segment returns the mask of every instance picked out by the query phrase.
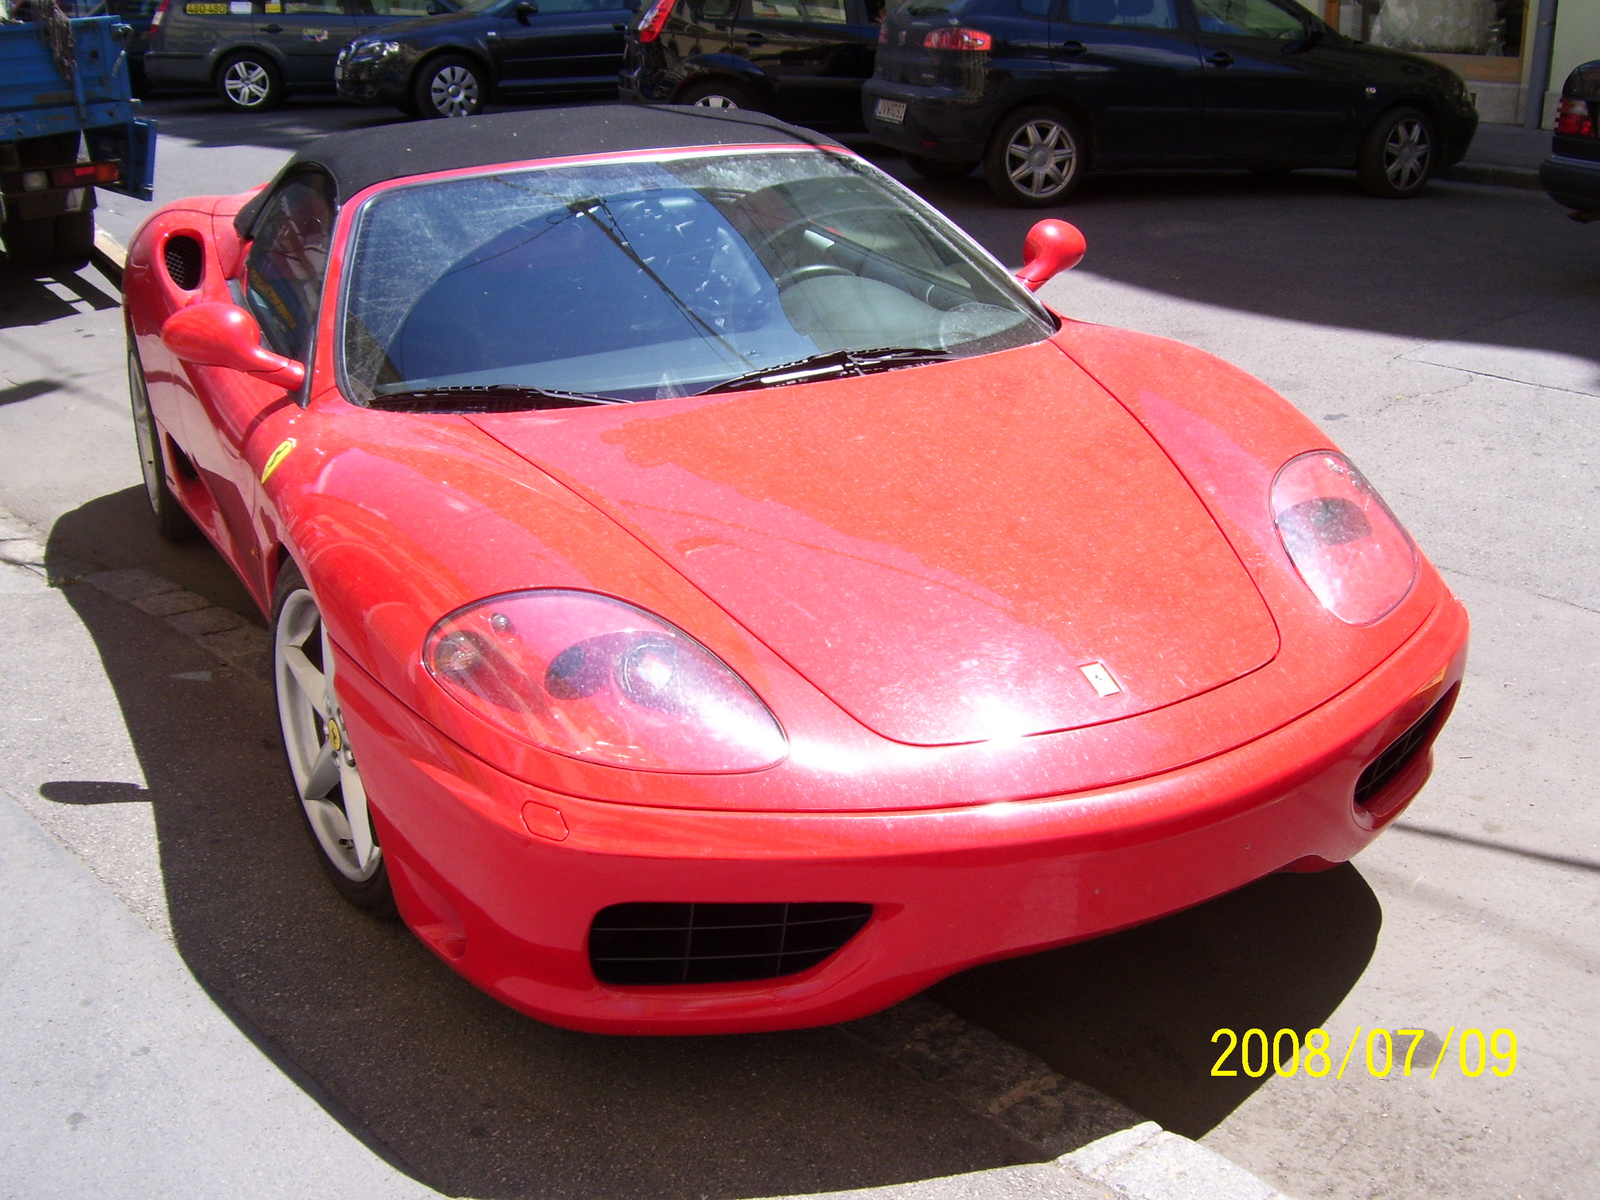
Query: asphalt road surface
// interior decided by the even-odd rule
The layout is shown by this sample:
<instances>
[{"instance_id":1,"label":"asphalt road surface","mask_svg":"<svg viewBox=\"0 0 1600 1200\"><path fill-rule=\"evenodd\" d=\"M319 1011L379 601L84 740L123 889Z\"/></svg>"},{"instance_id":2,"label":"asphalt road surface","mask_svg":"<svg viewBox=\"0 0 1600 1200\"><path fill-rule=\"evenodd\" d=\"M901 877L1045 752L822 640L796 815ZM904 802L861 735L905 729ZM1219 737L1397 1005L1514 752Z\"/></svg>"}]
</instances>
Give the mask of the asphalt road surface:
<instances>
[{"instance_id":1,"label":"asphalt road surface","mask_svg":"<svg viewBox=\"0 0 1600 1200\"><path fill-rule=\"evenodd\" d=\"M1430 784L1400 823L1354 863L1321 875L1279 876L1141 930L965 973L932 993L963 1016L1299 1197L1579 1197L1599 1194L1600 773L1593 755L1600 691L1600 227L1574 225L1541 193L1442 183L1414 203L1375 202L1336 172L1275 178L1225 173L1092 178L1062 215L1087 233L1089 257L1043 293L1063 313L1193 342L1262 377L1323 426L1365 470L1474 614L1470 673ZM549 1029L502 1008L454 977L403 932L346 910L321 880L289 802L268 695L253 681L207 667L191 644L103 598L72 590L54 621L78 622L104 669L70 705L38 679L0 699L0 780L146 922L168 936L211 996L322 1106L411 1177L446 1192L478 1196L743 1197L866 1186L982 1169L1038 1157L1027 1145L830 1031L715 1039L611 1040ZM147 522L128 418L116 294L88 271L55 279L0 278L0 505L49 534L48 556L61 570L140 566L260 621L210 550L161 545ZM153 103L162 126L157 199L238 190L266 179L291 150L319 132L385 122L396 114L306 101L257 118L225 114L207 99ZM1326 1029L1333 1061L1325 1074L1212 1076L1216 1030ZM913 185L1011 264L1035 215L996 207L977 179ZM1469 1029L1515 1033L1515 1069L1490 1055L1481 1074ZM108 196L100 224L126 240L149 207ZM1370 1030L1392 1030L1397 1065L1375 1078L1366 1055ZM40 719L71 731L59 758L37 752ZM12 638L7 680L29 676L28 646Z\"/></svg>"}]
</instances>

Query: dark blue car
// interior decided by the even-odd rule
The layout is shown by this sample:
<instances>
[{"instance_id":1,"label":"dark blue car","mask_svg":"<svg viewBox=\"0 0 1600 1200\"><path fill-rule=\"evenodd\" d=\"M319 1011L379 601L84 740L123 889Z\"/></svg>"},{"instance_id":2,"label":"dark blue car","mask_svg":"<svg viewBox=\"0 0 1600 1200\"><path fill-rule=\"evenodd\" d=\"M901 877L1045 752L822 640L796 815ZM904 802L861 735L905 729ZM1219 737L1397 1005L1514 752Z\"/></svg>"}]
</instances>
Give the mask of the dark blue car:
<instances>
[{"instance_id":1,"label":"dark blue car","mask_svg":"<svg viewBox=\"0 0 1600 1200\"><path fill-rule=\"evenodd\" d=\"M1565 82L1555 122L1551 156L1541 165L1540 180L1553 199L1571 209L1573 218L1586 222L1600 220L1600 61L1591 61L1574 69Z\"/></svg>"},{"instance_id":2,"label":"dark blue car","mask_svg":"<svg viewBox=\"0 0 1600 1200\"><path fill-rule=\"evenodd\" d=\"M1340 34L1291 0L907 0L884 19L874 77L863 88L864 120L875 139L899 149L926 175L964 174L981 163L996 195L1020 206L1044 206L1062 201L1090 169L1136 167L1355 168L1364 187L1376 195L1399 198L1418 194L1434 172L1460 160L1476 132L1477 116L1464 84L1454 71L1418 56L1358 43Z\"/></svg>"}]
</instances>

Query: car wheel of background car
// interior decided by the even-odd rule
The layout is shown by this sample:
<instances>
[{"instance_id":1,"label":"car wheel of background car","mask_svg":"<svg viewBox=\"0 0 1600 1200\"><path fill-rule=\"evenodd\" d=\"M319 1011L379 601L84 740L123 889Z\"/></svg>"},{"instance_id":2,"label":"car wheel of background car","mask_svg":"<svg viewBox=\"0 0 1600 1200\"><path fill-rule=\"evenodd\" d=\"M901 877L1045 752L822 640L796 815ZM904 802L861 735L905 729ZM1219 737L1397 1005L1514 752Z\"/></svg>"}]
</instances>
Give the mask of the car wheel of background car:
<instances>
[{"instance_id":1,"label":"car wheel of background car","mask_svg":"<svg viewBox=\"0 0 1600 1200\"><path fill-rule=\"evenodd\" d=\"M94 245L95 227L93 209L57 215L54 219L53 236L54 240L53 263L61 268L75 271L87 265Z\"/></svg>"},{"instance_id":2,"label":"car wheel of background car","mask_svg":"<svg viewBox=\"0 0 1600 1200\"><path fill-rule=\"evenodd\" d=\"M1410 198L1422 192L1431 177L1434 165L1436 144L1433 123L1427 115L1414 108L1398 108L1381 116L1369 131L1363 145L1357 167L1359 183L1368 193L1383 198Z\"/></svg>"},{"instance_id":3,"label":"car wheel of background car","mask_svg":"<svg viewBox=\"0 0 1600 1200\"><path fill-rule=\"evenodd\" d=\"M761 111L762 106L753 93L741 85L727 80L711 79L692 84L685 88L676 99L676 103L719 109L738 109Z\"/></svg>"},{"instance_id":4,"label":"car wheel of background car","mask_svg":"<svg viewBox=\"0 0 1600 1200\"><path fill-rule=\"evenodd\" d=\"M276 66L269 60L259 54L239 54L225 61L220 68L217 78L218 94L225 104L237 110L250 112L263 111L276 107L283 99L283 84Z\"/></svg>"},{"instance_id":5,"label":"car wheel of background car","mask_svg":"<svg viewBox=\"0 0 1600 1200\"><path fill-rule=\"evenodd\" d=\"M157 531L164 540L175 543L191 542L198 537L199 531L167 485L159 443L160 433L153 419L144 372L137 351L130 341L127 361L132 414L145 490L156 519Z\"/></svg>"},{"instance_id":6,"label":"car wheel of background car","mask_svg":"<svg viewBox=\"0 0 1600 1200\"><path fill-rule=\"evenodd\" d=\"M912 170L921 177L932 180L964 178L979 164L975 162L950 162L927 158L919 155L905 154L905 160Z\"/></svg>"},{"instance_id":7,"label":"car wheel of background car","mask_svg":"<svg viewBox=\"0 0 1600 1200\"><path fill-rule=\"evenodd\" d=\"M52 260L54 249L54 218L46 217L33 219L12 218L0 226L0 236L11 264L18 269L32 269L46 265Z\"/></svg>"},{"instance_id":8,"label":"car wheel of background car","mask_svg":"<svg viewBox=\"0 0 1600 1200\"><path fill-rule=\"evenodd\" d=\"M339 893L354 906L378 915L393 916L395 911L387 870L371 824L365 787L343 724L334 684L334 657L319 607L294 563L284 565L276 587L273 614L274 687L286 755L304 816L327 873Z\"/></svg>"},{"instance_id":9,"label":"car wheel of background car","mask_svg":"<svg viewBox=\"0 0 1600 1200\"><path fill-rule=\"evenodd\" d=\"M424 65L414 89L414 102L420 115L429 118L451 118L472 116L481 111L486 100L487 86L481 67L470 60L459 56L442 56Z\"/></svg>"},{"instance_id":10,"label":"car wheel of background car","mask_svg":"<svg viewBox=\"0 0 1600 1200\"><path fill-rule=\"evenodd\" d=\"M1076 188L1083 170L1083 139L1075 122L1059 110L1042 107L1021 109L1002 120L992 136L984 164L987 181L998 198L1018 206L1039 207L1060 202Z\"/></svg>"}]
</instances>

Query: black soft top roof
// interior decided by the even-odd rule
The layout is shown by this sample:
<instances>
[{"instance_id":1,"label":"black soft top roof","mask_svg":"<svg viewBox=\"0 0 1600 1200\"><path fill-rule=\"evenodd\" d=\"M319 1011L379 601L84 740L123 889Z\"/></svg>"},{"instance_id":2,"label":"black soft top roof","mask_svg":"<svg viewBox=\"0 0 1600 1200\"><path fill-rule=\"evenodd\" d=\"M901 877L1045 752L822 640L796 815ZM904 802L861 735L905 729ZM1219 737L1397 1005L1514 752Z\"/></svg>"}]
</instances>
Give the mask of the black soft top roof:
<instances>
[{"instance_id":1,"label":"black soft top roof","mask_svg":"<svg viewBox=\"0 0 1600 1200\"><path fill-rule=\"evenodd\" d=\"M528 110L479 117L408 122L324 136L297 152L276 176L279 180L302 168L319 168L331 177L341 204L372 184L425 173L571 155L696 146L722 146L755 144L838 145L834 140L756 112L684 106L600 105ZM248 240L271 185L240 209L233 222L238 233Z\"/></svg>"}]
</instances>

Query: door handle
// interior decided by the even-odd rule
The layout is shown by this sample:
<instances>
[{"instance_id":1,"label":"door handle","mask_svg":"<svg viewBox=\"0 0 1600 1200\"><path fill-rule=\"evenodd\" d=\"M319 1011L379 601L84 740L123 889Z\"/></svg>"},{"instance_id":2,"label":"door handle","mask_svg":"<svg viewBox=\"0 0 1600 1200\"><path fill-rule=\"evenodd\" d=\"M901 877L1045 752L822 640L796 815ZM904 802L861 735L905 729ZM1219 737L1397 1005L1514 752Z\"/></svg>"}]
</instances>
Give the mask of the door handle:
<instances>
[{"instance_id":1,"label":"door handle","mask_svg":"<svg viewBox=\"0 0 1600 1200\"><path fill-rule=\"evenodd\" d=\"M746 33L745 38L746 44L752 47L758 47L764 44L765 39L764 36L758 33Z\"/></svg>"},{"instance_id":2,"label":"door handle","mask_svg":"<svg viewBox=\"0 0 1600 1200\"><path fill-rule=\"evenodd\" d=\"M612 26L613 30L619 32L625 32L627 28L626 23L614 23Z\"/></svg>"},{"instance_id":3,"label":"door handle","mask_svg":"<svg viewBox=\"0 0 1600 1200\"><path fill-rule=\"evenodd\" d=\"M283 31L283 26L276 24L270 24L264 27L264 31L270 34L276 34Z\"/></svg>"},{"instance_id":4,"label":"door handle","mask_svg":"<svg viewBox=\"0 0 1600 1200\"><path fill-rule=\"evenodd\" d=\"M1218 51L1209 56L1209 61L1215 66L1221 68L1225 68L1231 65L1234 61L1233 57L1226 51Z\"/></svg>"},{"instance_id":5,"label":"door handle","mask_svg":"<svg viewBox=\"0 0 1600 1200\"><path fill-rule=\"evenodd\" d=\"M1085 53L1086 48L1084 44L1075 40L1070 40L1062 43L1059 47L1060 51L1064 54L1074 56Z\"/></svg>"}]
</instances>

